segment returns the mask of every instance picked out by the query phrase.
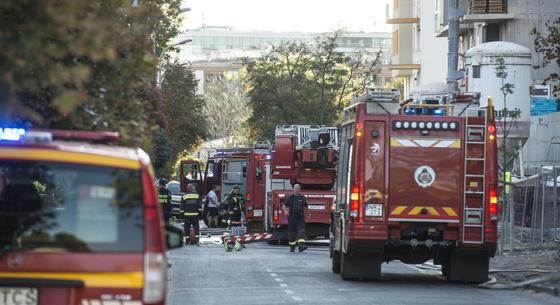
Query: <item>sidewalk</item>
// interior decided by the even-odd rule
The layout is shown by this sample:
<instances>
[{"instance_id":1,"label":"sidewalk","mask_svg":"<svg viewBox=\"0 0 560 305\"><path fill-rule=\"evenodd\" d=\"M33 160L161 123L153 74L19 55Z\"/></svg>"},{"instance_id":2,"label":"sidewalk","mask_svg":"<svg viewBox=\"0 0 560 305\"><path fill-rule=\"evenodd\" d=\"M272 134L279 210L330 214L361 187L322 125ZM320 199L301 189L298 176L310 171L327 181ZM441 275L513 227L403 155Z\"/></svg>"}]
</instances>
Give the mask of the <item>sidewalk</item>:
<instances>
[{"instance_id":1,"label":"sidewalk","mask_svg":"<svg viewBox=\"0 0 560 305\"><path fill-rule=\"evenodd\" d=\"M533 279L542 278L560 273L560 244L555 244L546 247L517 249L512 256L508 251L502 255L492 258L490 262L490 278L494 277L499 284L505 284L518 283ZM536 284L526 285L528 289L544 292L558 296L560 296L560 280L552 280Z\"/></svg>"}]
</instances>

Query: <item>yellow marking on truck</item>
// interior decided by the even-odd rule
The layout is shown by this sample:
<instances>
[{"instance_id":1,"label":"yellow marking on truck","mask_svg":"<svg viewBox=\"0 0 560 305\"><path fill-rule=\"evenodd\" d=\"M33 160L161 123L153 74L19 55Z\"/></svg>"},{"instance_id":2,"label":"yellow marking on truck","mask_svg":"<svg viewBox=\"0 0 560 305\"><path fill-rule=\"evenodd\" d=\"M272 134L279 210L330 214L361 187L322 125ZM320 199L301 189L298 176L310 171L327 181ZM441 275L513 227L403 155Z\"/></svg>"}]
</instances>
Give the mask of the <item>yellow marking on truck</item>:
<instances>
[{"instance_id":1,"label":"yellow marking on truck","mask_svg":"<svg viewBox=\"0 0 560 305\"><path fill-rule=\"evenodd\" d=\"M426 207L426 209L429 213L430 215L435 216L440 216L440 215L437 211L437 210L432 207Z\"/></svg>"},{"instance_id":2,"label":"yellow marking on truck","mask_svg":"<svg viewBox=\"0 0 560 305\"><path fill-rule=\"evenodd\" d=\"M407 214L410 215L418 215L422 209L422 207L415 207Z\"/></svg>"},{"instance_id":3,"label":"yellow marking on truck","mask_svg":"<svg viewBox=\"0 0 560 305\"><path fill-rule=\"evenodd\" d=\"M453 216L454 217L458 216L455 211L455 210L449 207L443 207L443 209L449 216Z\"/></svg>"},{"instance_id":4,"label":"yellow marking on truck","mask_svg":"<svg viewBox=\"0 0 560 305\"><path fill-rule=\"evenodd\" d=\"M406 208L406 206L397 206L391 213L391 215L400 215Z\"/></svg>"},{"instance_id":5,"label":"yellow marking on truck","mask_svg":"<svg viewBox=\"0 0 560 305\"><path fill-rule=\"evenodd\" d=\"M20 278L43 279L66 280L74 280L83 281L86 287L124 288L143 288L143 272L113 273L81 273L73 272L69 273L63 272L0 272L0 279L5 278Z\"/></svg>"},{"instance_id":6,"label":"yellow marking on truck","mask_svg":"<svg viewBox=\"0 0 560 305\"><path fill-rule=\"evenodd\" d=\"M86 153L65 151L49 149L39 149L35 148L31 149L5 148L0 148L0 159L20 160L31 161L47 161L69 163L114 167L132 169L140 169L140 162L136 160Z\"/></svg>"}]
</instances>

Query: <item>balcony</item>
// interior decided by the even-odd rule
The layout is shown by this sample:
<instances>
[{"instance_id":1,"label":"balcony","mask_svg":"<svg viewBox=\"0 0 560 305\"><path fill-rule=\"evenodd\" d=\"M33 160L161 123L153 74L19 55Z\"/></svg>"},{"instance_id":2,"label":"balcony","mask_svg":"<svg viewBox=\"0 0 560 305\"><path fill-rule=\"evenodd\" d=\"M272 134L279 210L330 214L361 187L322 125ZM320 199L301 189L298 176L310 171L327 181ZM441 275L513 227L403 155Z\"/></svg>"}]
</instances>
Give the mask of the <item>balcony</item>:
<instances>
[{"instance_id":1,"label":"balcony","mask_svg":"<svg viewBox=\"0 0 560 305\"><path fill-rule=\"evenodd\" d=\"M462 17L461 21L464 23L485 22L486 23L499 23L508 20L514 19L515 15L507 13L507 2L504 0L469 0L468 14Z\"/></svg>"},{"instance_id":2,"label":"balcony","mask_svg":"<svg viewBox=\"0 0 560 305\"><path fill-rule=\"evenodd\" d=\"M419 24L420 20L419 18L388 18L390 19L386 19L386 24L415 24L413 23Z\"/></svg>"}]
</instances>

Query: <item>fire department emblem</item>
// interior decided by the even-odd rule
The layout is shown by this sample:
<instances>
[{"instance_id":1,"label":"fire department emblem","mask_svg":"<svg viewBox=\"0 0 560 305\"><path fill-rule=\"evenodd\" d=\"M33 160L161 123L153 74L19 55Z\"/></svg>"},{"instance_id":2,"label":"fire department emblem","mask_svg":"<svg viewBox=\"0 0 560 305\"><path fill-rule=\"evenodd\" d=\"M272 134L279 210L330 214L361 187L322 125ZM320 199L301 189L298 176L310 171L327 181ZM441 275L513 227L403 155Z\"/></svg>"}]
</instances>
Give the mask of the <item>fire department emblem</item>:
<instances>
[{"instance_id":1,"label":"fire department emblem","mask_svg":"<svg viewBox=\"0 0 560 305\"><path fill-rule=\"evenodd\" d=\"M431 167L427 166L421 166L415 170L415 177L416 183L420 186L424 188L426 188L430 186L434 183L436 176L435 172Z\"/></svg>"}]
</instances>

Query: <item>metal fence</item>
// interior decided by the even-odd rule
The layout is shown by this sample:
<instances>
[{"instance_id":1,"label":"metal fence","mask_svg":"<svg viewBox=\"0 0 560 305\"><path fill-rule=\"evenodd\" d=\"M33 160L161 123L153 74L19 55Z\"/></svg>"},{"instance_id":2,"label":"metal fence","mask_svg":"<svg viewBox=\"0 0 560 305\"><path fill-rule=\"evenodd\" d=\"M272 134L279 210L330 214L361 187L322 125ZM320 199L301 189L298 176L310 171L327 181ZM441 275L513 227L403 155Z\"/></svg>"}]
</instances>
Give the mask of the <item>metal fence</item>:
<instances>
[{"instance_id":1,"label":"metal fence","mask_svg":"<svg viewBox=\"0 0 560 305\"><path fill-rule=\"evenodd\" d=\"M512 244L516 246L523 245L543 245L560 241L560 204L559 200L560 190L560 166L542 166L535 168L536 172L534 175L527 177L512 177L508 203L502 207L513 205L513 227L511 224L511 209L507 208L501 209L501 223L500 227L502 245L509 244L511 249Z\"/></svg>"}]
</instances>

